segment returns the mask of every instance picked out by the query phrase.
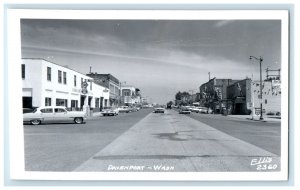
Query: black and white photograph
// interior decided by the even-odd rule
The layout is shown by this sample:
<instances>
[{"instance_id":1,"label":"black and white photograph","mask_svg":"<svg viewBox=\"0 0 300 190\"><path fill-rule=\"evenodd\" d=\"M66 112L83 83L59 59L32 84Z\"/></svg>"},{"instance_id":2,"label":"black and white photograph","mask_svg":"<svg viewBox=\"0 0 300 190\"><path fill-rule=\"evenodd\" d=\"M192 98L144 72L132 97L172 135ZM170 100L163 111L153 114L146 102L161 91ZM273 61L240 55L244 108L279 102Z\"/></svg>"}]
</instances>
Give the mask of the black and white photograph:
<instances>
[{"instance_id":1,"label":"black and white photograph","mask_svg":"<svg viewBox=\"0 0 300 190\"><path fill-rule=\"evenodd\" d=\"M70 17L68 12L54 13L49 14L19 17L19 38L19 52L14 77L19 98L16 102L19 108L16 112L21 122L16 127L19 134L12 138L19 138L22 146L15 147L24 159L20 165L23 169L22 174L37 175L49 174L56 179L55 175L69 175L74 176L85 173L97 176L105 176L109 179L121 178L130 179L139 176L146 180L150 174L163 179L206 179L237 180L241 179L268 180L286 180L288 161L288 50L288 11L282 11L206 11L172 11L101 11L98 17L75 13Z\"/></svg>"}]
</instances>

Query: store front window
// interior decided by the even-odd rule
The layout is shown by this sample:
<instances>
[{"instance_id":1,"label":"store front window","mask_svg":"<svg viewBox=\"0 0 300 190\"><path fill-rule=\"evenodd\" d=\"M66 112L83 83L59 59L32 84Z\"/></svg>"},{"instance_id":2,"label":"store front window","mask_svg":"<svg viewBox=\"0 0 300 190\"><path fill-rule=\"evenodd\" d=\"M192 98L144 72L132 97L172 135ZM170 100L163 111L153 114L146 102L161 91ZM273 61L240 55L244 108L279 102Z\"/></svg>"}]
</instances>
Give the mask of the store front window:
<instances>
[{"instance_id":1,"label":"store front window","mask_svg":"<svg viewBox=\"0 0 300 190\"><path fill-rule=\"evenodd\" d=\"M56 99L56 106L63 106L67 107L67 104L68 100L66 99Z\"/></svg>"}]
</instances>

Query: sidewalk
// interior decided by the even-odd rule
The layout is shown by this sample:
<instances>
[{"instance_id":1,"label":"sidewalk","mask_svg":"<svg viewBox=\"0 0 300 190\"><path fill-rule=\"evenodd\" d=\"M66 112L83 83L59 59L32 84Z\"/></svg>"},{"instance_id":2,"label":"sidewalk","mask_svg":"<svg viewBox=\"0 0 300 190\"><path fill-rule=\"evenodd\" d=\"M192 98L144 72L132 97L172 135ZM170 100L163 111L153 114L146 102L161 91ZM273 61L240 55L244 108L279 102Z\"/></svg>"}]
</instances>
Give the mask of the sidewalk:
<instances>
[{"instance_id":1,"label":"sidewalk","mask_svg":"<svg viewBox=\"0 0 300 190\"><path fill-rule=\"evenodd\" d=\"M262 121L260 120L259 120L259 116L254 116L252 120L252 115L227 115L227 117L235 118L240 119L244 119L258 121ZM270 116L264 115L263 118L262 122L281 122L281 117L279 116Z\"/></svg>"}]
</instances>

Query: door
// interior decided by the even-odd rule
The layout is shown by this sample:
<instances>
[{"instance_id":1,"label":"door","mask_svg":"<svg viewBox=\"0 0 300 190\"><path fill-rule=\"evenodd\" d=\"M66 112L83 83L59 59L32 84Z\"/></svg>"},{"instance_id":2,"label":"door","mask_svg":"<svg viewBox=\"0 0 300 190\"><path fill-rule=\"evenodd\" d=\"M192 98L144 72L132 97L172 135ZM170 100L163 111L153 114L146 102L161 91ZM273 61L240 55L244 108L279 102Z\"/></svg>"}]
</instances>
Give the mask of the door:
<instances>
[{"instance_id":1,"label":"door","mask_svg":"<svg viewBox=\"0 0 300 190\"><path fill-rule=\"evenodd\" d=\"M54 115L53 110L53 108L44 108L46 109L41 109L40 112L41 112L41 116L43 119L42 123L43 122L48 123L53 121L53 113Z\"/></svg>"},{"instance_id":2,"label":"door","mask_svg":"<svg viewBox=\"0 0 300 190\"><path fill-rule=\"evenodd\" d=\"M74 118L70 118L68 115L66 110L62 108L54 108L54 116L53 118L54 122L66 122L74 120L72 119Z\"/></svg>"}]
</instances>

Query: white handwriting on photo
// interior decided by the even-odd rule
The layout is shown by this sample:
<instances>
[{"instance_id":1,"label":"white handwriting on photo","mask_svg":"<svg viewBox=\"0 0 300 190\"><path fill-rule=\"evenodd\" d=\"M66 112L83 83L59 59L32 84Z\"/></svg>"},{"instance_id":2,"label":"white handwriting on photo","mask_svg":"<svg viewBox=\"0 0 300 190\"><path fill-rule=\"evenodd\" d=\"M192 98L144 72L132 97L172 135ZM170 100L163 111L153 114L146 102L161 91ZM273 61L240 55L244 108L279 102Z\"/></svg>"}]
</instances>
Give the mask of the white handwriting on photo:
<instances>
[{"instance_id":1,"label":"white handwriting on photo","mask_svg":"<svg viewBox=\"0 0 300 190\"><path fill-rule=\"evenodd\" d=\"M273 164L272 161L273 161L271 157L259 157L261 158L256 158L251 160L251 164L249 165L254 166L255 166L257 171L266 171L273 170L277 169L278 165L277 164Z\"/></svg>"}]
</instances>

